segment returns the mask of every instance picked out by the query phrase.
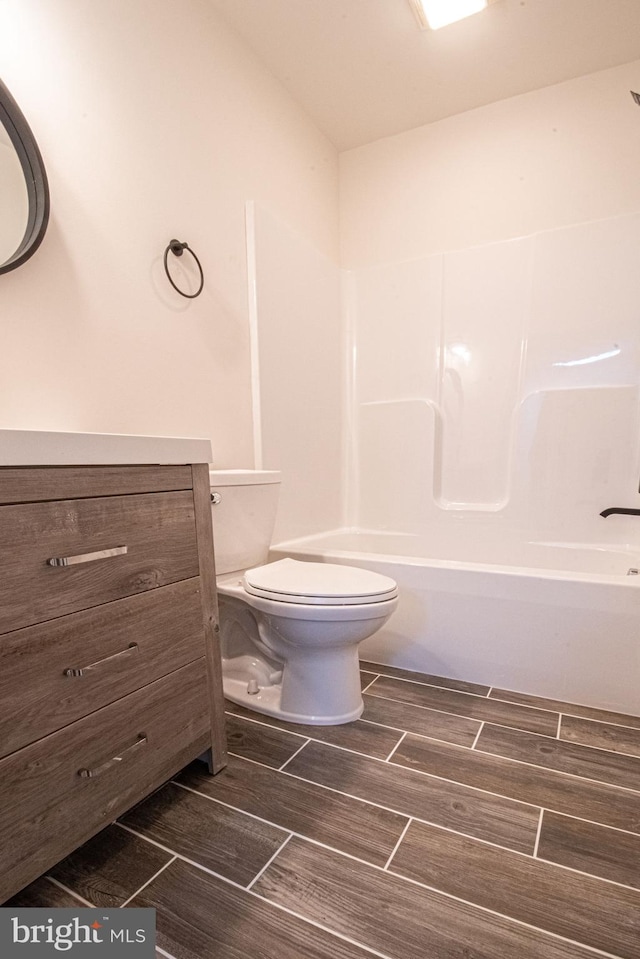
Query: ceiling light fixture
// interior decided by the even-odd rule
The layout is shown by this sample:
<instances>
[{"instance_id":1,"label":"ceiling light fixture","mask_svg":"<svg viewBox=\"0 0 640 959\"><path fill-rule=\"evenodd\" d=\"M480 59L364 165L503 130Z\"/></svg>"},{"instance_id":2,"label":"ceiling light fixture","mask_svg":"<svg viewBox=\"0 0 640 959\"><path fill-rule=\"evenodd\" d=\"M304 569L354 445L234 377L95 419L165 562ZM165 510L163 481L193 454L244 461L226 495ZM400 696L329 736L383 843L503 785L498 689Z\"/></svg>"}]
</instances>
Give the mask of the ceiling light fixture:
<instances>
[{"instance_id":1,"label":"ceiling light fixture","mask_svg":"<svg viewBox=\"0 0 640 959\"><path fill-rule=\"evenodd\" d=\"M495 0L408 0L420 25L424 29L428 28L435 30L479 12L486 8L489 3Z\"/></svg>"}]
</instances>

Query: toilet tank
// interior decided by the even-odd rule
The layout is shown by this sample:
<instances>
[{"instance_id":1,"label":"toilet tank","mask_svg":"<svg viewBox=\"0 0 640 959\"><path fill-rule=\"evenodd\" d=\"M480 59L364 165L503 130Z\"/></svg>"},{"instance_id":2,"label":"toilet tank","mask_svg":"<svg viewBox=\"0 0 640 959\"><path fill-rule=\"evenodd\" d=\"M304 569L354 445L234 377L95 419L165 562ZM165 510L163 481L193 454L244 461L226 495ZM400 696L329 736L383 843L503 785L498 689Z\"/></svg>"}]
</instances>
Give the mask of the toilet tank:
<instances>
[{"instance_id":1,"label":"toilet tank","mask_svg":"<svg viewBox=\"0 0 640 959\"><path fill-rule=\"evenodd\" d=\"M210 470L210 485L212 496L212 511L216 575L261 565L267 562L276 516L281 475L279 471L229 470Z\"/></svg>"}]
</instances>

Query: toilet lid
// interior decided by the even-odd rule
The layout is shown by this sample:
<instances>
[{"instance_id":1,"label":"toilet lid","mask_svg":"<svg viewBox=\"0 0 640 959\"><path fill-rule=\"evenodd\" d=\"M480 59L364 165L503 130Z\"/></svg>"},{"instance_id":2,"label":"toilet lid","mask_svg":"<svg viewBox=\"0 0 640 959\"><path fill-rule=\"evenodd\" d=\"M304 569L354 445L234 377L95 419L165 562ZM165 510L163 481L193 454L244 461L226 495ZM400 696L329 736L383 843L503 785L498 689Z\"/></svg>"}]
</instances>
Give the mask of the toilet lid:
<instances>
[{"instance_id":1,"label":"toilet lid","mask_svg":"<svg viewBox=\"0 0 640 959\"><path fill-rule=\"evenodd\" d=\"M383 575L360 568L333 564L302 562L288 558L246 571L244 575L244 588L249 594L283 602L310 605L354 605L387 601L397 596L397 586L394 580Z\"/></svg>"}]
</instances>

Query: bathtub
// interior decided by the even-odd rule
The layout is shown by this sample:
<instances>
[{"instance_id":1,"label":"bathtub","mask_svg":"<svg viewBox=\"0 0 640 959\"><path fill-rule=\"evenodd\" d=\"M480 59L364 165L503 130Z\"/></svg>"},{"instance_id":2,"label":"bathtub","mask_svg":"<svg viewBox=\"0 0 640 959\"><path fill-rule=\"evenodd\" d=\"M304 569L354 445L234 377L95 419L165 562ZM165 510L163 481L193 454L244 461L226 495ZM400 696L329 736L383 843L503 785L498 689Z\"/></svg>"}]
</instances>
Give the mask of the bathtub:
<instances>
[{"instance_id":1,"label":"bathtub","mask_svg":"<svg viewBox=\"0 0 640 959\"><path fill-rule=\"evenodd\" d=\"M576 703L640 715L640 576L630 571L640 569L640 548L603 544L580 544L543 541L517 542L493 542L489 536L450 530L426 539L407 534L337 531L284 542L272 547L270 559L288 556L303 560L359 566L391 576L399 584L400 604L384 628L360 646L362 659Z\"/></svg>"}]
</instances>

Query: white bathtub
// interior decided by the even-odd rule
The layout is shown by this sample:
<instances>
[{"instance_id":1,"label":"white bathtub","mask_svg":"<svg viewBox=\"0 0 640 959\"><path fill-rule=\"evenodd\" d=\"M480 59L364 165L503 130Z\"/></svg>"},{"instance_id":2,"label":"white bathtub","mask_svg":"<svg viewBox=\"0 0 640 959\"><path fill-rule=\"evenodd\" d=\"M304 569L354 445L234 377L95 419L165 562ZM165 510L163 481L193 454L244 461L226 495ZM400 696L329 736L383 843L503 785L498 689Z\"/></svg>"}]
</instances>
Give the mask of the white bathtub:
<instances>
[{"instance_id":1,"label":"white bathtub","mask_svg":"<svg viewBox=\"0 0 640 959\"><path fill-rule=\"evenodd\" d=\"M289 556L305 560L342 563L376 570L395 579L400 589L400 605L384 628L360 646L361 657L373 661L557 699L640 715L640 575L628 575L628 569L640 569L640 550L612 545L540 542L498 543L462 527L455 535L431 536L428 542L412 535L339 531L278 544L270 553L273 559Z\"/></svg>"}]
</instances>

